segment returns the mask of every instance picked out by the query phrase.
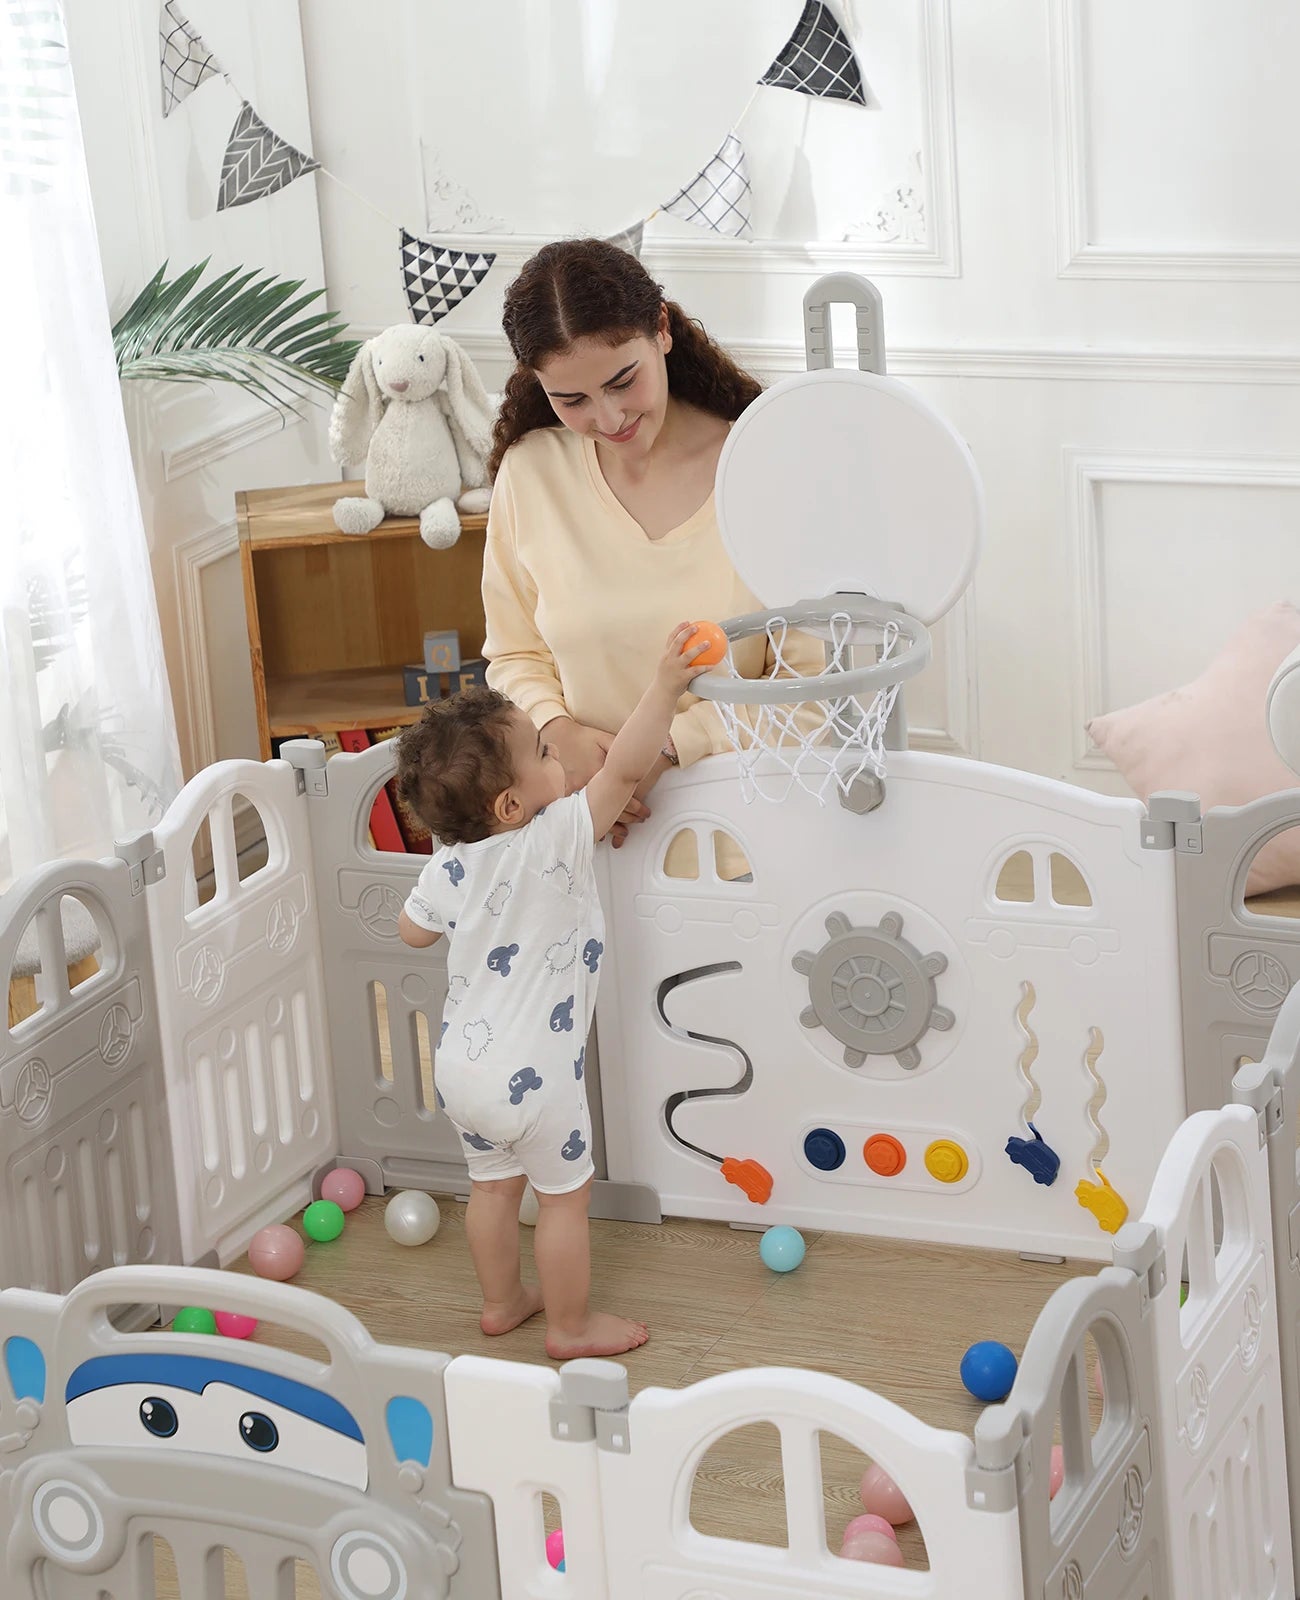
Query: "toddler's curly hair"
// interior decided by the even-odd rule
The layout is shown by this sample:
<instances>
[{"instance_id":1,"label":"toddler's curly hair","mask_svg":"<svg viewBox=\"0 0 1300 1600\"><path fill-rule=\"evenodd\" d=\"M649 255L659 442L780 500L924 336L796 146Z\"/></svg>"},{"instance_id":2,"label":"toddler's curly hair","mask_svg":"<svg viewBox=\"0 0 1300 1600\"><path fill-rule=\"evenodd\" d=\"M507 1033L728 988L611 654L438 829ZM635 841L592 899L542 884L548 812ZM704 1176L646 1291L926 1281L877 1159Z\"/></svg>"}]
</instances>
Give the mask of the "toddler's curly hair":
<instances>
[{"instance_id":1,"label":"toddler's curly hair","mask_svg":"<svg viewBox=\"0 0 1300 1600\"><path fill-rule=\"evenodd\" d=\"M447 846L475 842L491 835L495 798L515 782L507 738L512 703L495 689L474 686L450 698L430 703L419 722L407 729L398 742L398 791L438 840Z\"/></svg>"}]
</instances>

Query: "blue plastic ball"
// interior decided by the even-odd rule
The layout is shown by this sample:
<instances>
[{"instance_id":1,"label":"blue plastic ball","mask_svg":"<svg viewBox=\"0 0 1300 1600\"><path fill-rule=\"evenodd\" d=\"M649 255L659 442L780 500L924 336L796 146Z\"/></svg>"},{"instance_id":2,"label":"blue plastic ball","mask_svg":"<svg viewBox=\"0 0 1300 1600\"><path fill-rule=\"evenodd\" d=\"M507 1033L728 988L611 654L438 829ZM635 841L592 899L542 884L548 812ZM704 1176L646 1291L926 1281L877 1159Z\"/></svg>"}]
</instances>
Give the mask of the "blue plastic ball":
<instances>
[{"instance_id":1,"label":"blue plastic ball","mask_svg":"<svg viewBox=\"0 0 1300 1600\"><path fill-rule=\"evenodd\" d=\"M762 1262L774 1272L783 1273L792 1271L800 1265L806 1253L806 1246L802 1235L792 1227L781 1225L769 1228L761 1237L759 1249Z\"/></svg>"},{"instance_id":2,"label":"blue plastic ball","mask_svg":"<svg viewBox=\"0 0 1300 1600\"><path fill-rule=\"evenodd\" d=\"M980 1341L969 1347L962 1358L960 1366L960 1376L965 1387L976 1399L989 1403L1001 1402L1009 1395L1014 1383L1018 1366L1017 1359L1008 1347L998 1341Z\"/></svg>"}]
</instances>

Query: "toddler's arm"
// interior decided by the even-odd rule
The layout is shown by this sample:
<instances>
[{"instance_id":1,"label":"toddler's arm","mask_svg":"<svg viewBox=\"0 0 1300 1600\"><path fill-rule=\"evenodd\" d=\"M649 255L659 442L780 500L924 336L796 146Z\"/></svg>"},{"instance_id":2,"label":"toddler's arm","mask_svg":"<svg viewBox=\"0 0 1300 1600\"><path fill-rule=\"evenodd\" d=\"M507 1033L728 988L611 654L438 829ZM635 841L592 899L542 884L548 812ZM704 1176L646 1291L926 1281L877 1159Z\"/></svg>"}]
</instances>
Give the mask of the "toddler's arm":
<instances>
[{"instance_id":1,"label":"toddler's arm","mask_svg":"<svg viewBox=\"0 0 1300 1600\"><path fill-rule=\"evenodd\" d=\"M709 668L696 664L696 657L708 647L706 641L683 653L682 647L693 630L693 623L681 623L672 632L652 682L612 742L603 765L587 785L585 791L596 840L603 838L623 811L636 788L663 749L679 699L693 679Z\"/></svg>"},{"instance_id":2,"label":"toddler's arm","mask_svg":"<svg viewBox=\"0 0 1300 1600\"><path fill-rule=\"evenodd\" d=\"M441 932L427 929L414 922L403 909L399 915L399 935L408 946L415 948L424 948L432 945L442 936Z\"/></svg>"}]
</instances>

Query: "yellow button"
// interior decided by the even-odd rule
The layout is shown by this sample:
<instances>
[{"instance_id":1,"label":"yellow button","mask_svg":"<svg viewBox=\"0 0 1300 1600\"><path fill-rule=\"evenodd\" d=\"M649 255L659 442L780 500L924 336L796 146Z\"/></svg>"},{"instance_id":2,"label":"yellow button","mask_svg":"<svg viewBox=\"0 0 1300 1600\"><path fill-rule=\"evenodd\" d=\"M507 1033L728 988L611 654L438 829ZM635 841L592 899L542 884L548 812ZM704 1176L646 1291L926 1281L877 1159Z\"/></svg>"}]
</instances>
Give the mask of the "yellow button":
<instances>
[{"instance_id":1,"label":"yellow button","mask_svg":"<svg viewBox=\"0 0 1300 1600\"><path fill-rule=\"evenodd\" d=\"M959 1182L966 1174L969 1168L969 1160L963 1147L955 1141L942 1139L933 1142L927 1147L924 1158L926 1168L931 1175L939 1181L945 1183Z\"/></svg>"}]
</instances>

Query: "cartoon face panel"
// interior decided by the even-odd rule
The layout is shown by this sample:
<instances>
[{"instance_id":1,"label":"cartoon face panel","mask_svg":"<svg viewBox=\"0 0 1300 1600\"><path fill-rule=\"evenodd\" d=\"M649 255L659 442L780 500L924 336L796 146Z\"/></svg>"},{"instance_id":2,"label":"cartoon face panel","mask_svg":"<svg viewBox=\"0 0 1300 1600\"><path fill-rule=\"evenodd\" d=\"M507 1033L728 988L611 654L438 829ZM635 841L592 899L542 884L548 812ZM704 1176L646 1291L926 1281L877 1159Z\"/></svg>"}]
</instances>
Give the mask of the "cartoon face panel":
<instances>
[{"instance_id":1,"label":"cartoon face panel","mask_svg":"<svg viewBox=\"0 0 1300 1600\"><path fill-rule=\"evenodd\" d=\"M70 1378L65 1396L69 1433L74 1445L164 1447L182 1452L261 1462L365 1490L368 1480L366 1445L351 1413L324 1392L269 1372L219 1360L162 1353L99 1357L83 1363Z\"/></svg>"}]
</instances>

